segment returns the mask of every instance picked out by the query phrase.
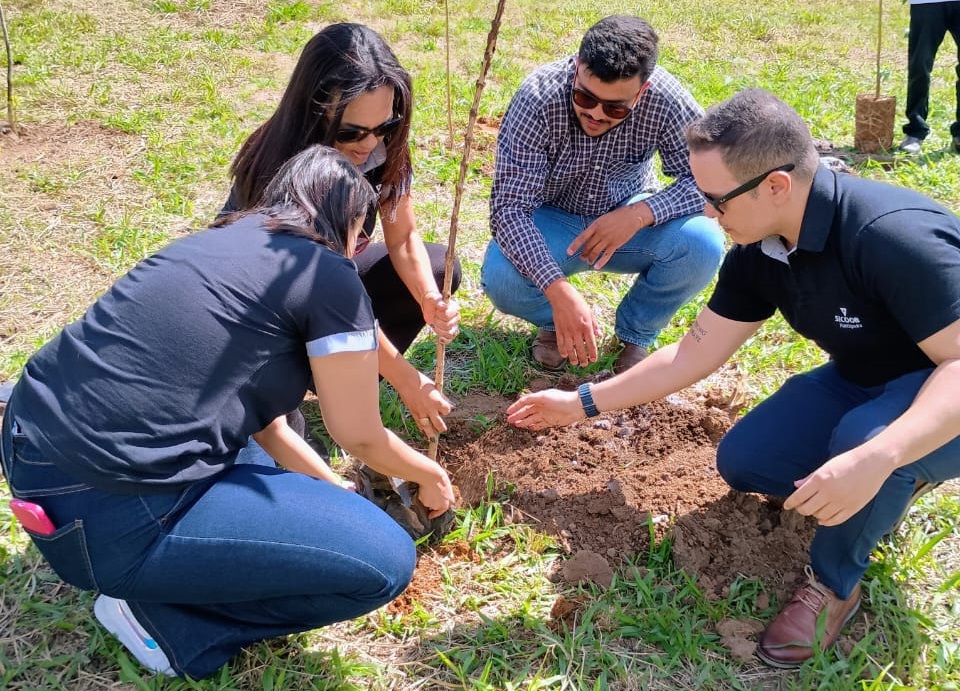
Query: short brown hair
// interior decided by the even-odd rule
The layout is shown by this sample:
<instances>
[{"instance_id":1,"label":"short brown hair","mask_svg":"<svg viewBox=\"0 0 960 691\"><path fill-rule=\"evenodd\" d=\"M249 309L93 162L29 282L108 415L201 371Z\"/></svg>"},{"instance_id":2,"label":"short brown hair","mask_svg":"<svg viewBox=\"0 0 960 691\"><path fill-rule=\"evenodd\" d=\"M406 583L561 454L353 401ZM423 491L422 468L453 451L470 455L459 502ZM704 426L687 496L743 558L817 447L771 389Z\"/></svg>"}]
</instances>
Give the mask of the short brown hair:
<instances>
[{"instance_id":1,"label":"short brown hair","mask_svg":"<svg viewBox=\"0 0 960 691\"><path fill-rule=\"evenodd\" d=\"M817 169L819 158L812 137L806 124L792 108L772 94L761 89L747 89L709 108L703 117L687 126L685 133L690 152L720 150L723 162L737 179L744 181L777 167L791 163L795 165L794 176L811 181Z\"/></svg>"}]
</instances>

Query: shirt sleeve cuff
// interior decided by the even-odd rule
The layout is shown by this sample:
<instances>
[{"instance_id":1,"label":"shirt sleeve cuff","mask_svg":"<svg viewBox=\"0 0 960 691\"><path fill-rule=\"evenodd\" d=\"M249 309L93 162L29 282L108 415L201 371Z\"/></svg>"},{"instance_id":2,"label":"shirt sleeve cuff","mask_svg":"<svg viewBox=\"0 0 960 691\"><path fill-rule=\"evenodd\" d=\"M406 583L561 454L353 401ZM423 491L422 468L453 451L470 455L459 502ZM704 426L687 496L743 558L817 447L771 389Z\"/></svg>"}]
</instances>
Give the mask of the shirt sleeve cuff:
<instances>
[{"instance_id":1,"label":"shirt sleeve cuff","mask_svg":"<svg viewBox=\"0 0 960 691\"><path fill-rule=\"evenodd\" d=\"M374 328L360 331L333 334L306 342L307 353L309 357L316 357L345 352L360 352L378 349L379 342L376 325Z\"/></svg>"},{"instance_id":2,"label":"shirt sleeve cuff","mask_svg":"<svg viewBox=\"0 0 960 691\"><path fill-rule=\"evenodd\" d=\"M555 266L545 267L533 274L532 279L541 292L545 292L547 288L553 283L558 280L565 278L564 274Z\"/></svg>"}]
</instances>

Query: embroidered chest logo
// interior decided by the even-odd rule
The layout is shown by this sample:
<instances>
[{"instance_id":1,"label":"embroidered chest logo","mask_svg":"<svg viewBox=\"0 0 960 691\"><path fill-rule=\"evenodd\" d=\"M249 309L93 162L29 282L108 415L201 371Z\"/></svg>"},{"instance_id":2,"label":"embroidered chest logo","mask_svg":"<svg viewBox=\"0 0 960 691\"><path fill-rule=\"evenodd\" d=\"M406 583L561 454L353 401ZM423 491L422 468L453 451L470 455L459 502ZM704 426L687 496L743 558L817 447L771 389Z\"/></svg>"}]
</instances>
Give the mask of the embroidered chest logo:
<instances>
[{"instance_id":1,"label":"embroidered chest logo","mask_svg":"<svg viewBox=\"0 0 960 691\"><path fill-rule=\"evenodd\" d=\"M859 317L855 316L848 316L848 312L846 307L839 307L840 314L835 315L834 319L836 324L842 329L859 329L864 327Z\"/></svg>"}]
</instances>

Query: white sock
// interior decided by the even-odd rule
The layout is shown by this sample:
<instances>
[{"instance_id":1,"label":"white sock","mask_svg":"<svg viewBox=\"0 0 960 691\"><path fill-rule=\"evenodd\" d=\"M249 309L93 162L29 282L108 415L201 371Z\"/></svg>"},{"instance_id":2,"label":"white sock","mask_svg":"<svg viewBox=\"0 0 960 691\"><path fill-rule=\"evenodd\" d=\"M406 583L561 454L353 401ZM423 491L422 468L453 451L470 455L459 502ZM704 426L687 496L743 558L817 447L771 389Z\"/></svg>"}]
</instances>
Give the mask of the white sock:
<instances>
[{"instance_id":1,"label":"white sock","mask_svg":"<svg viewBox=\"0 0 960 691\"><path fill-rule=\"evenodd\" d=\"M94 612L97 619L109 632L116 636L128 651L145 667L156 673L172 676L177 676L165 654L153 638L145 630L136 619L125 601L101 594L95 601Z\"/></svg>"}]
</instances>

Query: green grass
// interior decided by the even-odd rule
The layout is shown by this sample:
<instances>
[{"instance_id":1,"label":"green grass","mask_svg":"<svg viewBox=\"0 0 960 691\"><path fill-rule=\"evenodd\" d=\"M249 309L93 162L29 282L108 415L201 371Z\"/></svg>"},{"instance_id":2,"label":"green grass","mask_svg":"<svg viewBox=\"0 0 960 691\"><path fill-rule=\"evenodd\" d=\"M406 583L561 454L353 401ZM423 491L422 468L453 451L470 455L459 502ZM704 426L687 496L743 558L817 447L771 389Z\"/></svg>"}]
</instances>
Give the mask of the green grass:
<instances>
[{"instance_id":1,"label":"green grass","mask_svg":"<svg viewBox=\"0 0 960 691\"><path fill-rule=\"evenodd\" d=\"M725 618L769 618L779 603L763 605L764 584L740 580L722 602L705 599L687 574L673 568L670 541L658 541L618 572L610 589L552 583L561 552L547 536L505 518L499 497L460 511L457 529L444 544L466 544L476 560L452 559L438 551L441 591L402 616L379 611L353 622L253 647L206 682L149 678L91 618L92 595L63 587L47 568L0 501L0 689L155 689L219 691L234 689L960 689L960 546L956 537L960 497L943 491L922 500L899 535L880 546L864 581L867 628L854 646L818 656L791 674L737 662L719 644L715 625ZM0 138L0 160L5 168L0 196L0 379L14 378L28 356L131 265L179 234L208 223L227 195L229 162L244 137L273 110L302 44L326 22L350 19L370 24L385 35L415 79L415 202L419 227L428 239L445 243L460 154L447 149L444 4L399 0L348 0L343 3L285 0L230 4L219 0L113 0L101 5L60 0L16 0L3 3L13 44L16 110L28 133L20 143ZM809 123L814 136L834 142L846 156L852 147L855 94L874 90L875 3L866 1L801 3L675 0L638 8L662 36L661 61L707 106L747 86L762 86L785 98ZM457 246L464 269L462 336L447 349L445 391L516 394L542 373L526 364L531 328L496 313L479 290L479 268L488 235L486 219L494 141L478 133L459 220ZM498 119L519 83L532 68L574 50L584 29L606 13L639 11L634 2L552 4L518 0L509 3L479 109L481 116ZM930 121L934 129L922 157L861 165L859 173L920 190L960 212L960 157L945 152L953 103L952 43L947 38L935 67ZM744 409L771 392L790 374L823 361L819 349L795 336L778 317L742 348L732 363L744 382ZM453 119L460 147L494 4L466 0L450 4ZM882 91L904 98L906 5L885 3ZM590 276L579 281L594 296L608 333L626 278ZM415 427L390 387L383 385L382 405L386 424L420 444ZM676 341L706 301L708 290L680 311L659 342ZM557 595L583 603L572 629L549 619ZM422 340L409 355L418 368L433 372L434 346ZM478 432L494 422L481 414L469 422ZM610 365L611 353L586 372Z\"/></svg>"}]
</instances>

